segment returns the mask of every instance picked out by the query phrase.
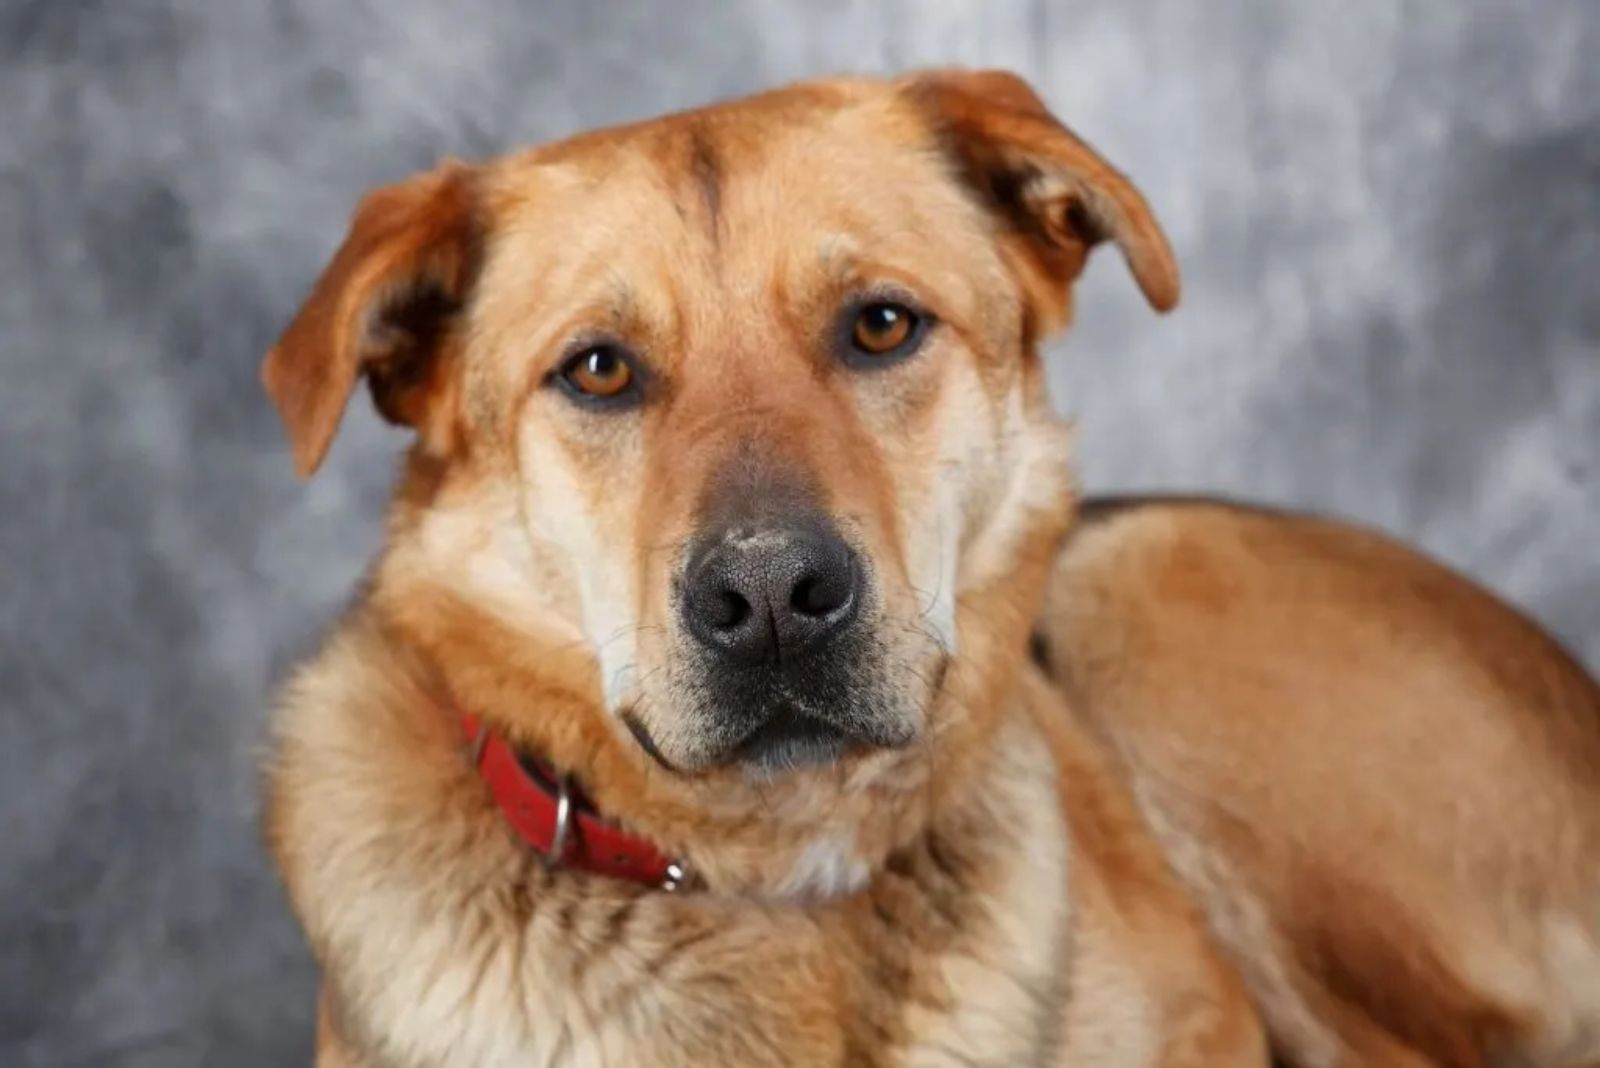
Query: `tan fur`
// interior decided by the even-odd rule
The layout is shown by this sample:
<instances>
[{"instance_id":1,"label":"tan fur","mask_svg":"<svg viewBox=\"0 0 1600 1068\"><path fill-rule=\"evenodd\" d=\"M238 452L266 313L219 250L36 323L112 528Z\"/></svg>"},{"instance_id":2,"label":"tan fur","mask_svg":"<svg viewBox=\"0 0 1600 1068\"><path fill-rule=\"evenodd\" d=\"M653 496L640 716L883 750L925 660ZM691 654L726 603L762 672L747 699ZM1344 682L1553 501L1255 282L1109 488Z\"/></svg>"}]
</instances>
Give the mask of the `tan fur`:
<instances>
[{"instance_id":1,"label":"tan fur","mask_svg":"<svg viewBox=\"0 0 1600 1068\"><path fill-rule=\"evenodd\" d=\"M1155 503L1091 508L1058 565L1045 622L1047 659L1073 701L1110 743L1169 857L1242 968L1284 1052L1301 1065L1583 1065L1600 1058L1600 690L1549 638L1495 600L1442 568L1377 536L1326 521L1206 503Z\"/></svg>"},{"instance_id":2,"label":"tan fur","mask_svg":"<svg viewBox=\"0 0 1600 1068\"><path fill-rule=\"evenodd\" d=\"M1090 527L1058 561L1073 507L1070 436L1046 398L1037 342L1071 316L1071 286L1096 244L1113 241L1157 309L1177 300L1177 267L1144 200L1011 75L942 71L889 81L834 79L581 137L480 164L451 164L374 193L262 370L304 473L319 466L351 390L365 378L383 415L418 432L397 487L385 546L355 607L286 688L275 719L265 830L323 975L318 1063L383 1068L449 1064L1262 1065L1264 1035L1225 944L1287 1051L1305 1064L1560 1062L1593 1054L1593 857L1593 779L1592 686L1540 640L1405 558L1341 534L1318 535L1319 551L1353 561L1293 617L1257 606L1232 638L1211 629L1238 600L1230 534L1178 539L1151 559ZM729 758L697 684L676 598L687 550L731 477L745 500L798 484L870 566L871 668L852 675L886 741L820 766L756 775ZM462 751L460 709L576 777L605 814L691 866L697 885L678 894L544 866L507 827ZM888 292L937 319L914 358L861 372L835 350L841 309ZM628 346L648 378L639 406L600 414L559 388L562 362L600 337ZM1066 685L1054 689L1025 656L1055 570L1044 645ZM1299 567L1305 526L1258 535ZM1516 702L1568 709L1535 728ZM1401 731L1379 712L1428 703ZM1299 733L1256 721L1292 705Z\"/></svg>"}]
</instances>

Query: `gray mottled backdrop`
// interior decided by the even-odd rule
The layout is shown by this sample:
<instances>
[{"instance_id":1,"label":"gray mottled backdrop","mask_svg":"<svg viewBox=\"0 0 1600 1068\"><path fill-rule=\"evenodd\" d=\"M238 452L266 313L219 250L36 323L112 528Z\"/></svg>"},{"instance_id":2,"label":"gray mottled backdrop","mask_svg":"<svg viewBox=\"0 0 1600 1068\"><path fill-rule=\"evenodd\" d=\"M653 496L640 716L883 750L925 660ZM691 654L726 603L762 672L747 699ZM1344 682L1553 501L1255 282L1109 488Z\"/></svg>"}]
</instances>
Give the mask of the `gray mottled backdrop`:
<instances>
[{"instance_id":1,"label":"gray mottled backdrop","mask_svg":"<svg viewBox=\"0 0 1600 1068\"><path fill-rule=\"evenodd\" d=\"M402 438L359 408L318 479L299 486L256 380L256 364L337 239L359 193L451 153L473 155L822 72L948 62L1012 66L1033 77L1056 108L1140 182L1166 221L1187 272L1186 304L1168 320L1149 317L1112 256L1089 272L1079 327L1056 352L1061 403L1081 414L1090 486L1210 488L1346 513L1410 537L1525 606L1593 665L1600 659L1600 6L1593 3L1069 2L537 2L389 0L0 0L0 809L0 1064L263 1065L302 1062L309 1050L313 975L254 830L256 755L268 687L338 608L378 540L380 510Z\"/></svg>"}]
</instances>

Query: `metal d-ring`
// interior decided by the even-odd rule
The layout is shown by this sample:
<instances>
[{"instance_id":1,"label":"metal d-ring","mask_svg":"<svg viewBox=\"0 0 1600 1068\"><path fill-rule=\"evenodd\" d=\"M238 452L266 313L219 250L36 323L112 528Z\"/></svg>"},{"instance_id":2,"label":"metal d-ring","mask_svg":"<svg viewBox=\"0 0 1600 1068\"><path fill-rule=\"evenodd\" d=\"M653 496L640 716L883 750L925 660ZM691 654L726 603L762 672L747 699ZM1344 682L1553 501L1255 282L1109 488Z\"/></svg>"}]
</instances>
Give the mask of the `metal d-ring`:
<instances>
[{"instance_id":1,"label":"metal d-ring","mask_svg":"<svg viewBox=\"0 0 1600 1068\"><path fill-rule=\"evenodd\" d=\"M477 727L469 746L469 762L474 771L480 769L485 748L488 740L489 732L487 726L480 723Z\"/></svg>"},{"instance_id":2,"label":"metal d-ring","mask_svg":"<svg viewBox=\"0 0 1600 1068\"><path fill-rule=\"evenodd\" d=\"M688 879L688 870L686 862L673 861L667 864L665 875L660 885L661 889L670 893L679 890Z\"/></svg>"},{"instance_id":3,"label":"metal d-ring","mask_svg":"<svg viewBox=\"0 0 1600 1068\"><path fill-rule=\"evenodd\" d=\"M542 856L547 869L552 869L560 865L570 838L573 808L571 780L570 776L562 775L557 781L557 798L556 823L549 850Z\"/></svg>"}]
</instances>

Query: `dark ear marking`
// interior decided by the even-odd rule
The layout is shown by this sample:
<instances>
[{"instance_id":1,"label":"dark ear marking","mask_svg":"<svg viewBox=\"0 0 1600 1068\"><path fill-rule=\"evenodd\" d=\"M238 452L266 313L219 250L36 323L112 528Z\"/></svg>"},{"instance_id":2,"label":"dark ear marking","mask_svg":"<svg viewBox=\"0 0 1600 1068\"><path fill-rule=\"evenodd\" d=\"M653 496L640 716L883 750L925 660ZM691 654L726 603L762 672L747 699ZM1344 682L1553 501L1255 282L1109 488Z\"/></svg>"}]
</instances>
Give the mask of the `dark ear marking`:
<instances>
[{"instance_id":1,"label":"dark ear marking","mask_svg":"<svg viewBox=\"0 0 1600 1068\"><path fill-rule=\"evenodd\" d=\"M413 426L414 418L406 403L412 391L427 384L431 361L462 308L462 302L433 282L422 282L384 300L381 308L375 308L365 329L365 377L375 407L388 422Z\"/></svg>"},{"instance_id":2,"label":"dark ear marking","mask_svg":"<svg viewBox=\"0 0 1600 1068\"><path fill-rule=\"evenodd\" d=\"M1065 293L1094 247L1108 240L1119 246L1139 287L1152 307L1164 312L1176 304L1179 292L1178 269L1169 245L1146 202L1129 180L1060 122L1022 79L1004 71L941 70L910 75L905 83L913 100L928 118L947 158L956 166L959 178L1023 240L1022 261L1036 276L1031 291Z\"/></svg>"},{"instance_id":3,"label":"dark ear marking","mask_svg":"<svg viewBox=\"0 0 1600 1068\"><path fill-rule=\"evenodd\" d=\"M262 382L277 407L293 447L297 470L304 476L316 471L331 443L356 380L365 374L378 410L389 420L416 428L425 438L443 433L437 401L443 394L448 338L475 281L481 255L473 169L457 163L447 163L432 171L372 192L361 202L346 236L295 317L262 364Z\"/></svg>"}]
</instances>

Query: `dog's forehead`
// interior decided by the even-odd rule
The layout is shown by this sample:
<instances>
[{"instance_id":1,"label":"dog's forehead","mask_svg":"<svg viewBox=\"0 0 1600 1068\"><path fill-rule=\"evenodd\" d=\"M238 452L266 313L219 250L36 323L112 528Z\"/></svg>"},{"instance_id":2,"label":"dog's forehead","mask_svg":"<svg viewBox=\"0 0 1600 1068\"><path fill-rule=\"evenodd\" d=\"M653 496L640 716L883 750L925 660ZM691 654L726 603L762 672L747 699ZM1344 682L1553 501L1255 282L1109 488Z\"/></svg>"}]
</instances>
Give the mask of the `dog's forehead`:
<instances>
[{"instance_id":1,"label":"dog's forehead","mask_svg":"<svg viewBox=\"0 0 1600 1068\"><path fill-rule=\"evenodd\" d=\"M938 138L912 100L881 83L814 83L624 127L598 131L501 160L488 175L491 238L502 259L540 268L538 284L548 294L569 287L647 288L652 281L676 281L700 292L768 282L774 270L838 269L850 258L869 258L908 268L940 264L940 252L966 252L987 233L986 222L955 179L939 150Z\"/></svg>"},{"instance_id":2,"label":"dog's forehead","mask_svg":"<svg viewBox=\"0 0 1600 1068\"><path fill-rule=\"evenodd\" d=\"M913 97L897 90L893 83L867 79L799 83L759 94L590 131L532 148L513 159L522 163L606 168L618 153L661 157L670 167L678 162L676 148L699 141L721 152L768 148L790 138L822 134L845 139L854 134L868 134L878 139L907 144L927 141L931 132Z\"/></svg>"},{"instance_id":3,"label":"dog's forehead","mask_svg":"<svg viewBox=\"0 0 1600 1068\"><path fill-rule=\"evenodd\" d=\"M489 352L550 353L585 335L611 335L648 349L658 368L686 361L708 368L763 348L779 352L802 331L817 330L853 288L896 282L942 313L993 339L1012 329L1010 303L994 298L1012 284L992 236L992 224L951 170L936 134L914 101L885 83L822 83L588 134L498 161L484 175L488 251L474 310L476 326ZM510 359L480 369L497 393L518 389L526 375Z\"/></svg>"}]
</instances>

